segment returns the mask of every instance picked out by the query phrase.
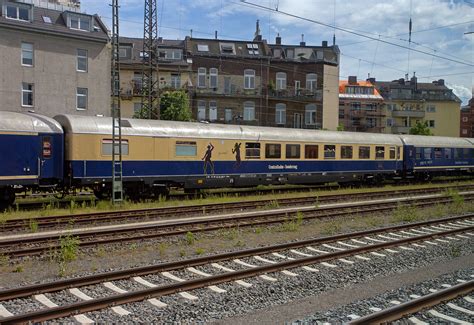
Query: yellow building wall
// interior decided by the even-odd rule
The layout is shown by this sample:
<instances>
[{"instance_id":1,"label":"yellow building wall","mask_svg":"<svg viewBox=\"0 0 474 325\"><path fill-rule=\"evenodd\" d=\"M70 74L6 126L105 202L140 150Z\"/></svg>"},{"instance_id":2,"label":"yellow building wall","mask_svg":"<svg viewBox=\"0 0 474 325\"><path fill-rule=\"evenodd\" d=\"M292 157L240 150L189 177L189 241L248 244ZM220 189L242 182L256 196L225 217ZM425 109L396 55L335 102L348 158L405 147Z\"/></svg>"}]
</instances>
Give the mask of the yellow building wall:
<instances>
[{"instance_id":1,"label":"yellow building wall","mask_svg":"<svg viewBox=\"0 0 474 325\"><path fill-rule=\"evenodd\" d=\"M324 65L323 78L323 107L322 128L327 130L336 131L339 123L339 66L334 67L329 65Z\"/></svg>"}]
</instances>

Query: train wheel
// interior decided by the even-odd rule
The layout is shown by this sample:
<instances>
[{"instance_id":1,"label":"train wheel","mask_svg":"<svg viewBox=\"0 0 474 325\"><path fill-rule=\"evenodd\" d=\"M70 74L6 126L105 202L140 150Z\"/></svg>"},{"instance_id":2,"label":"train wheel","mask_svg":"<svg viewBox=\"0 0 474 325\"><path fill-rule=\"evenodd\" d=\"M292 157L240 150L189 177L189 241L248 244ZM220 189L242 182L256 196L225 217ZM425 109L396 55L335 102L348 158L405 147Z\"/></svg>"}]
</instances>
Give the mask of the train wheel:
<instances>
[{"instance_id":1,"label":"train wheel","mask_svg":"<svg viewBox=\"0 0 474 325\"><path fill-rule=\"evenodd\" d=\"M105 190L101 189L94 189L93 192L97 199L100 200L104 200L110 198L110 193Z\"/></svg>"},{"instance_id":2,"label":"train wheel","mask_svg":"<svg viewBox=\"0 0 474 325\"><path fill-rule=\"evenodd\" d=\"M9 187L1 189L0 190L0 211L5 211L8 207L12 206L15 201L15 193L13 189Z\"/></svg>"}]
</instances>

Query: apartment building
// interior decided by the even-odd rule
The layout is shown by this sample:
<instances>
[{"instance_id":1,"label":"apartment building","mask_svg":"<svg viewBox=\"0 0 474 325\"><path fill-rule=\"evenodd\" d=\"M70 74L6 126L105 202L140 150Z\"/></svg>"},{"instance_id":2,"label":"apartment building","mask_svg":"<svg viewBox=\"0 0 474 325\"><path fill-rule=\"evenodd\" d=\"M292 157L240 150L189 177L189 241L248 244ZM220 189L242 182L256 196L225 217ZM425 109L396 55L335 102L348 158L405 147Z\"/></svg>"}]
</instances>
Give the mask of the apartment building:
<instances>
[{"instance_id":1,"label":"apartment building","mask_svg":"<svg viewBox=\"0 0 474 325\"><path fill-rule=\"evenodd\" d=\"M457 137L460 133L460 108L461 100L445 84L443 79L438 80L431 83L419 83L415 75L411 79L403 78L392 81L375 81L375 79L370 80L382 96L385 104L383 112L385 116L386 126L384 132L398 134L408 134L411 127L415 126L416 122L427 123L433 134L439 136L448 136Z\"/></svg>"},{"instance_id":2,"label":"apartment building","mask_svg":"<svg viewBox=\"0 0 474 325\"><path fill-rule=\"evenodd\" d=\"M147 58L143 55L143 39L139 38L129 38L121 37L119 41L120 45L119 52L120 62L121 96L121 108L123 117L133 117L135 113L141 109L142 91L142 74L143 64ZM158 68L155 76L158 80L160 91L173 90L183 90L187 91L192 85L192 76L191 65L186 58L184 52L184 41L180 40L165 40L159 37L158 44Z\"/></svg>"},{"instance_id":3,"label":"apartment building","mask_svg":"<svg viewBox=\"0 0 474 325\"><path fill-rule=\"evenodd\" d=\"M98 16L85 14L68 10L64 11L41 7L28 2L0 0L1 11L0 20L0 77L0 109L14 111L31 111L49 116L65 113L87 115L110 115L110 75L111 53L107 29Z\"/></svg>"},{"instance_id":4,"label":"apartment building","mask_svg":"<svg viewBox=\"0 0 474 325\"><path fill-rule=\"evenodd\" d=\"M385 130L385 116L383 108L384 106L383 98L370 80L364 81L358 81L356 76L349 76L348 80L341 80L339 83L339 124L346 131L383 133Z\"/></svg>"},{"instance_id":5,"label":"apartment building","mask_svg":"<svg viewBox=\"0 0 474 325\"><path fill-rule=\"evenodd\" d=\"M473 98L469 101L468 105L462 107L461 109L460 132L460 136L463 137L474 138L474 98Z\"/></svg>"},{"instance_id":6,"label":"apartment building","mask_svg":"<svg viewBox=\"0 0 474 325\"><path fill-rule=\"evenodd\" d=\"M244 41L216 39L206 39L186 37L185 46L188 62L192 62L192 87L189 88L194 118L201 121L208 121L212 123L221 123L319 129L335 130L337 126L338 81L339 69L339 50L337 46L328 46L326 41L320 46L307 46L303 41L298 45L283 45L279 36L275 39L275 44L268 44L257 31L255 38L251 41Z\"/></svg>"}]
</instances>

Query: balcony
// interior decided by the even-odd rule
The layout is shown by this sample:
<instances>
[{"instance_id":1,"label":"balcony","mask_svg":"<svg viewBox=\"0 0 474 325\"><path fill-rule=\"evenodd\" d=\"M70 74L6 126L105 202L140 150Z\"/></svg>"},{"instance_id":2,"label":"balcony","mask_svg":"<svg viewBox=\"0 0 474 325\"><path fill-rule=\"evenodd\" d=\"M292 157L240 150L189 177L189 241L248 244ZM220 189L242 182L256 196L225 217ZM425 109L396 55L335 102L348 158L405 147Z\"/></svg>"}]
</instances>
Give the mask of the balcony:
<instances>
[{"instance_id":1,"label":"balcony","mask_svg":"<svg viewBox=\"0 0 474 325\"><path fill-rule=\"evenodd\" d=\"M123 89L120 94L121 99L124 100L131 100L133 98L133 94L132 89Z\"/></svg>"},{"instance_id":2,"label":"balcony","mask_svg":"<svg viewBox=\"0 0 474 325\"><path fill-rule=\"evenodd\" d=\"M425 115L425 111L421 110L393 110L392 112L392 116L395 117L406 117L423 118Z\"/></svg>"},{"instance_id":3,"label":"balcony","mask_svg":"<svg viewBox=\"0 0 474 325\"><path fill-rule=\"evenodd\" d=\"M268 94L270 98L283 98L290 99L305 100L309 100L322 101L322 89L313 90L302 88L295 89L294 87L288 87L285 89L278 90L270 89L268 90Z\"/></svg>"},{"instance_id":4,"label":"balcony","mask_svg":"<svg viewBox=\"0 0 474 325\"><path fill-rule=\"evenodd\" d=\"M391 132L395 134L401 134L399 133L405 134L409 134L410 127L402 126L392 126L391 128Z\"/></svg>"}]
</instances>

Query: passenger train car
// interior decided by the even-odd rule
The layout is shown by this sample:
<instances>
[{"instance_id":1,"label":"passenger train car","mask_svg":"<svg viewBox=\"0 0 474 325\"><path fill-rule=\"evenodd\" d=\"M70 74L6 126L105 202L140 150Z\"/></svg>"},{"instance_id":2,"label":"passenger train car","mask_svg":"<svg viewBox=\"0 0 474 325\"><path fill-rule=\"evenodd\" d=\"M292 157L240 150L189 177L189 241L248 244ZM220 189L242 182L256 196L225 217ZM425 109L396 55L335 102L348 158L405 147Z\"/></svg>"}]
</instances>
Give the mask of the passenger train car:
<instances>
[{"instance_id":1,"label":"passenger train car","mask_svg":"<svg viewBox=\"0 0 474 325\"><path fill-rule=\"evenodd\" d=\"M123 179L131 193L155 192L159 193L170 186L180 186L187 189L232 186L253 186L261 184L299 184L338 181L355 181L382 176L391 177L400 175L403 167L403 143L398 136L378 134L337 132L227 125L164 121L124 119L122 125ZM71 175L71 186L93 186L97 192L108 190L111 173L111 118L62 115L55 118L64 127L66 142L66 165L71 167L65 172Z\"/></svg>"},{"instance_id":2,"label":"passenger train car","mask_svg":"<svg viewBox=\"0 0 474 325\"><path fill-rule=\"evenodd\" d=\"M376 182L386 179L428 179L435 175L474 174L474 139L383 134L338 132L166 121L123 119L122 128L123 177L126 194L133 199L166 194L170 187L181 187L188 191L202 188L254 186L262 184L306 184L330 182ZM86 187L93 188L98 197L110 197L112 166L112 118L102 117L60 115L52 119L33 114L0 111L0 203L12 204L16 190L53 188L57 190Z\"/></svg>"},{"instance_id":3,"label":"passenger train car","mask_svg":"<svg viewBox=\"0 0 474 325\"><path fill-rule=\"evenodd\" d=\"M53 119L34 114L10 112L2 111L0 115L0 204L10 204L14 202L16 188L50 188L62 183L63 177L63 161L64 153L63 130L60 124Z\"/></svg>"}]
</instances>

